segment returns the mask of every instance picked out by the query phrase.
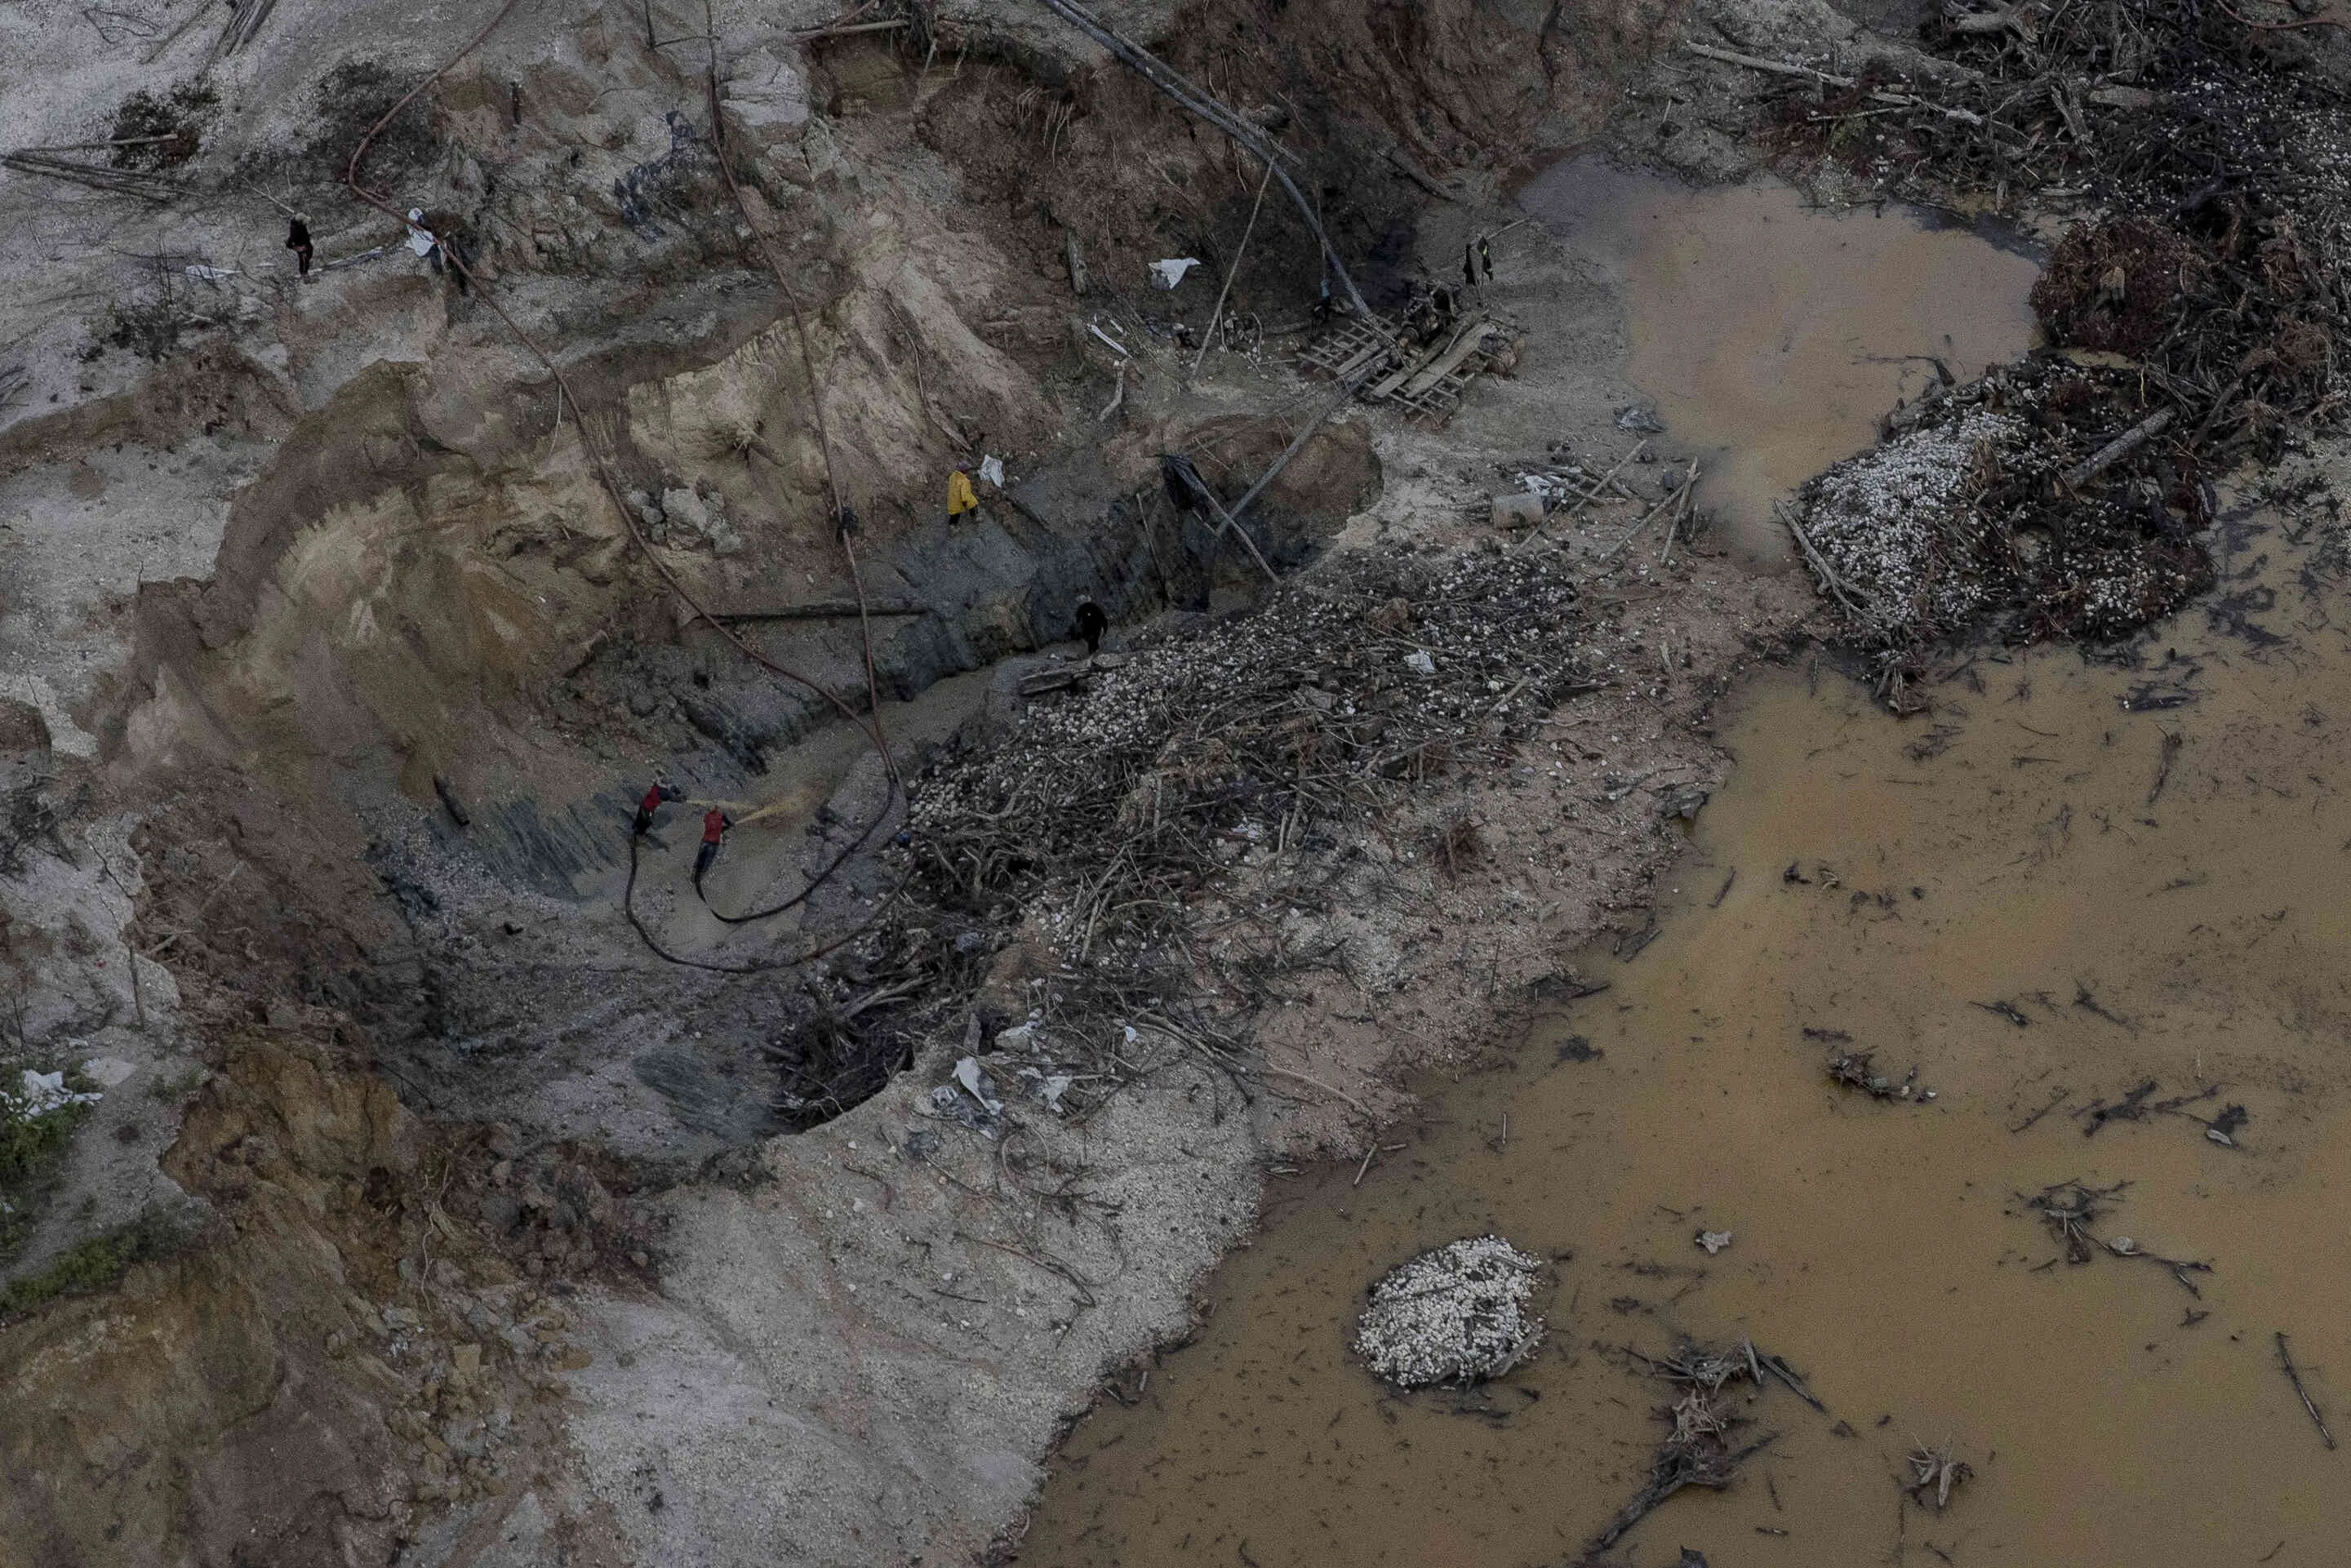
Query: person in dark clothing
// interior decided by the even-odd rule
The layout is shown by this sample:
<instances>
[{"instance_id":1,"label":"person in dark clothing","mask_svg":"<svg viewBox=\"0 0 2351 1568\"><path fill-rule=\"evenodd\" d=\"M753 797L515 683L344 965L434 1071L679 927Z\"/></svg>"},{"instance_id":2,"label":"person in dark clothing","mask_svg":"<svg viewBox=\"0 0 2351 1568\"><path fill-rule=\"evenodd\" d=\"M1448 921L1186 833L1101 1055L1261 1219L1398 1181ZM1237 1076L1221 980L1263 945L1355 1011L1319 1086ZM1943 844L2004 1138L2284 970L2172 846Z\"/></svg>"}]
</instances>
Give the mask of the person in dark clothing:
<instances>
[{"instance_id":1,"label":"person in dark clothing","mask_svg":"<svg viewBox=\"0 0 2351 1568\"><path fill-rule=\"evenodd\" d=\"M1179 455L1163 455L1161 464L1164 488L1169 501L1178 513L1192 513L1199 509L1199 500L1191 482L1196 476L1188 460Z\"/></svg>"},{"instance_id":2,"label":"person in dark clothing","mask_svg":"<svg viewBox=\"0 0 2351 1568\"><path fill-rule=\"evenodd\" d=\"M311 267L314 252L313 243L306 224L300 216L295 216L291 220L285 246L295 253L298 263L298 276L307 278Z\"/></svg>"},{"instance_id":3,"label":"person in dark clothing","mask_svg":"<svg viewBox=\"0 0 2351 1568\"><path fill-rule=\"evenodd\" d=\"M440 235L439 252L450 258L449 275L461 296L470 296L470 271L472 257L464 241L454 234L444 233Z\"/></svg>"},{"instance_id":4,"label":"person in dark clothing","mask_svg":"<svg viewBox=\"0 0 2351 1568\"><path fill-rule=\"evenodd\" d=\"M664 803L683 800L683 791L662 782L656 782L640 801L634 820L633 832L635 836L644 836L652 829L659 808Z\"/></svg>"},{"instance_id":5,"label":"person in dark clothing","mask_svg":"<svg viewBox=\"0 0 2351 1568\"><path fill-rule=\"evenodd\" d=\"M695 863L693 878L696 892L700 892L705 874L718 856L725 833L733 824L722 809L714 806L705 814L703 841Z\"/></svg>"},{"instance_id":6,"label":"person in dark clothing","mask_svg":"<svg viewBox=\"0 0 2351 1568\"><path fill-rule=\"evenodd\" d=\"M1102 637L1108 626L1107 616L1101 607L1090 600L1081 600L1075 609L1073 634L1085 641L1090 657L1098 653Z\"/></svg>"}]
</instances>

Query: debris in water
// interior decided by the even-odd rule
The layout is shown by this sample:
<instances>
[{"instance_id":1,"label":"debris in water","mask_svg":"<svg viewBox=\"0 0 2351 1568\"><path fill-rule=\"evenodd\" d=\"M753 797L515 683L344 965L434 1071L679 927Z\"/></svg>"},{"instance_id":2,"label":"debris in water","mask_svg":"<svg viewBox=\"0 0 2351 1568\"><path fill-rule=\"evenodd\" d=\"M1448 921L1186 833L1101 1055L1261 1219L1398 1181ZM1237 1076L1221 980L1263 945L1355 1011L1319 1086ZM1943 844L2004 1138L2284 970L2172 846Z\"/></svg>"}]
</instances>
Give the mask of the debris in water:
<instances>
[{"instance_id":1,"label":"debris in water","mask_svg":"<svg viewBox=\"0 0 2351 1568\"><path fill-rule=\"evenodd\" d=\"M2213 1272L2210 1263L2173 1259L2145 1249L2128 1237L2099 1238L2090 1227L2112 1209L2112 1199L2127 1187L2127 1181L2102 1188L2089 1187L2076 1179L2051 1186L2031 1198L2019 1196L2029 1210L2042 1218L2063 1245L2068 1263L2077 1265L2086 1263L2101 1250L2113 1256L2151 1260L2165 1268L2194 1298L2201 1295L2189 1275Z\"/></svg>"},{"instance_id":2,"label":"debris in water","mask_svg":"<svg viewBox=\"0 0 2351 1568\"><path fill-rule=\"evenodd\" d=\"M1381 1378L1402 1388L1468 1384L1498 1376L1518 1364L1541 1342L1544 1324L1524 1310L1542 1262L1492 1235L1456 1241L1421 1255L1394 1270L1374 1287L1357 1329L1353 1348Z\"/></svg>"},{"instance_id":3,"label":"debris in water","mask_svg":"<svg viewBox=\"0 0 2351 1568\"><path fill-rule=\"evenodd\" d=\"M1874 1051L1846 1051L1832 1055L1825 1065L1829 1078L1842 1085L1861 1090L1876 1099L1888 1101L1907 1101L1923 1103L1936 1099L1936 1092L1917 1087L1917 1068L1914 1065L1904 1080L1896 1081L1874 1071Z\"/></svg>"},{"instance_id":4,"label":"debris in water","mask_svg":"<svg viewBox=\"0 0 2351 1568\"><path fill-rule=\"evenodd\" d=\"M2305 1386L2298 1370L2291 1358L2285 1335L2283 1331L2277 1331L2274 1337L2281 1366L2307 1414L2316 1427L2326 1448L2333 1451L2337 1446L2335 1439Z\"/></svg>"},{"instance_id":5,"label":"debris in water","mask_svg":"<svg viewBox=\"0 0 2351 1568\"><path fill-rule=\"evenodd\" d=\"M1957 1487L1974 1476L1970 1465L1954 1458L1952 1446L1948 1440L1940 1449L1932 1449L1921 1445L1907 1457L1912 1478L1903 1490L1923 1508L1930 1504L1938 1512L1947 1508Z\"/></svg>"},{"instance_id":6,"label":"debris in water","mask_svg":"<svg viewBox=\"0 0 2351 1568\"><path fill-rule=\"evenodd\" d=\"M1593 1045L1587 1037L1580 1035L1571 1035L1557 1048L1556 1063L1584 1063L1604 1056L1604 1050Z\"/></svg>"},{"instance_id":7,"label":"debris in water","mask_svg":"<svg viewBox=\"0 0 2351 1568\"><path fill-rule=\"evenodd\" d=\"M1727 1230L1700 1230L1696 1237L1694 1241L1710 1256L1717 1255L1729 1247L1733 1239L1733 1232Z\"/></svg>"},{"instance_id":8,"label":"debris in water","mask_svg":"<svg viewBox=\"0 0 2351 1568\"><path fill-rule=\"evenodd\" d=\"M1650 1477L1639 1491L1585 1547L1584 1562L1609 1549L1644 1518L1681 1490L1693 1485L1721 1491L1730 1485L1743 1462L1776 1439L1778 1432L1770 1432L1733 1450L1728 1446L1727 1436L1742 1419L1715 1408L1703 1384L1691 1389L1669 1412L1675 1427L1655 1454Z\"/></svg>"}]
</instances>

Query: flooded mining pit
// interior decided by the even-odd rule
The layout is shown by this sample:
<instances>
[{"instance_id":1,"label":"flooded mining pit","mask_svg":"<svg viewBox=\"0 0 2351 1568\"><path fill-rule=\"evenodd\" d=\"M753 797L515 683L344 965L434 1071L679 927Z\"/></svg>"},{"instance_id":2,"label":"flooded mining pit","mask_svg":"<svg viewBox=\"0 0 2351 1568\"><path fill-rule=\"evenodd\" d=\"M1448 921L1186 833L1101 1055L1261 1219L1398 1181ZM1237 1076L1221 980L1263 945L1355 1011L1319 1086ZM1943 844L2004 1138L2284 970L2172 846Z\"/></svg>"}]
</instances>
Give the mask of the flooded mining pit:
<instances>
[{"instance_id":1,"label":"flooded mining pit","mask_svg":"<svg viewBox=\"0 0 2351 1568\"><path fill-rule=\"evenodd\" d=\"M2335 1312L2351 1261L2329 1206L2351 1175L2345 1058L2351 929L2332 893L2351 807L2329 779L2351 693L2351 640L2320 605L2304 518L2238 513L2223 567L2231 595L2153 632L2130 663L2091 663L2069 649L1986 654L1941 688L1930 715L1896 724L1855 685L1814 666L1758 680L1723 733L1737 767L1698 822L1652 945L1628 962L1587 953L1581 972L1602 990L1542 1016L1480 1068L1423 1083L1426 1116L1385 1141L1368 1169L1339 1161L1276 1183L1259 1239L1223 1267L1196 1341L1126 1383L1069 1438L1019 1555L1024 1563L1523 1563L1568 1562L1643 1484L1679 1395L1639 1358L1749 1340L1802 1372L1826 1411L1737 1378L1721 1396L1738 1442L1780 1434L1724 1493L1687 1492L1627 1539L1649 1560L1681 1544L1719 1562L1875 1563L1907 1542L1979 1563L2183 1561L2320 1561L2351 1521L2351 1497L2277 1359L2281 1331L2321 1411L2338 1407L2350 1343ZM1399 1397L1347 1351L1367 1283L1423 1249L1492 1230L1555 1262L1543 1350L1494 1385ZM2072 1181L2117 1191L2076 1262L2027 1198ZM1974 1470L1942 1513L1900 1500L1909 1451L1945 1448ZM1831 1056L1861 1051L1908 1097L1883 1101L1830 1080ZM1694 1243L1700 1230L1732 1234L1719 1256Z\"/></svg>"},{"instance_id":2,"label":"flooded mining pit","mask_svg":"<svg viewBox=\"0 0 2351 1568\"><path fill-rule=\"evenodd\" d=\"M1196 1336L1123 1380L1064 1443L1016 1556L1026 1564L1537 1563L1573 1561L1646 1482L1683 1389L1652 1369L1684 1343L1782 1356L1827 1408L1736 1378L1716 1402L1736 1447L1775 1434L1723 1492L1687 1490L1614 1548L1633 1562L1686 1546L1726 1562L1865 1563L1918 1547L1948 1561L2292 1560L2341 1536L2351 1505L2278 1357L2281 1332L2321 1412L2337 1403L2347 1341L2322 1303L2343 1291L2351 1253L2322 1221L2326 1196L2351 1177L2342 967L2351 931L2326 888L2351 818L2327 768L2351 695L2351 643L2322 606L2335 562L2322 520L2224 497L2220 591L2113 658L1983 649L1904 723L1818 660L1763 676L1727 705L1719 737L1737 767L1698 821L1646 948L1576 956L1595 993L1541 1013L1479 1065L1415 1083L1426 1113L1374 1152L1276 1180L1256 1240L1227 1260L1201 1304ZM1824 217L1768 186L1684 193L1587 163L1554 169L1525 198L1575 246L1607 246L1633 285L1632 379L1656 398L1671 442L1719 454L1708 491L1741 555L1769 555L1769 499L1872 438L1868 422L1938 359L1971 372L2029 346L2031 260L1897 215ZM1552 1260L1542 1350L1493 1385L1397 1396L1348 1348L1370 1282L1430 1247L1493 1232ZM2034 1198L2071 1182L2108 1194L2084 1245L2070 1245ZM1918 1449L1970 1467L1944 1511L1904 1499ZM1861 1053L1891 1098L1834 1082L1831 1060Z\"/></svg>"}]
</instances>

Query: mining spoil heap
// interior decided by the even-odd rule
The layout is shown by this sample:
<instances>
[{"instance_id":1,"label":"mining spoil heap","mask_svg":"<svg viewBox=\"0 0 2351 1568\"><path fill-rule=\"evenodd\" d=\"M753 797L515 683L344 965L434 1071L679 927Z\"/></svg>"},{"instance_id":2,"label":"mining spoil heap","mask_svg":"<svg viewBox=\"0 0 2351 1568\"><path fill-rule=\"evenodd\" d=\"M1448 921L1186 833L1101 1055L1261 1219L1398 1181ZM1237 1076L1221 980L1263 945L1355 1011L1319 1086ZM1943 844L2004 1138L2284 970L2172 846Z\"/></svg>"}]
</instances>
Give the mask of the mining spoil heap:
<instances>
[{"instance_id":1,"label":"mining spoil heap","mask_svg":"<svg viewBox=\"0 0 2351 1568\"><path fill-rule=\"evenodd\" d=\"M2324 9L2042 4L1912 15L1828 4L913 0L550 7L31 0L0 31L0 1564L391 1565L1614 1561L1681 1535L1714 1558L2283 1556L2338 1538L2339 1253L2317 1218L2340 1161L2333 726L2342 719L2336 349L2346 321L2344 31Z\"/></svg>"}]
</instances>

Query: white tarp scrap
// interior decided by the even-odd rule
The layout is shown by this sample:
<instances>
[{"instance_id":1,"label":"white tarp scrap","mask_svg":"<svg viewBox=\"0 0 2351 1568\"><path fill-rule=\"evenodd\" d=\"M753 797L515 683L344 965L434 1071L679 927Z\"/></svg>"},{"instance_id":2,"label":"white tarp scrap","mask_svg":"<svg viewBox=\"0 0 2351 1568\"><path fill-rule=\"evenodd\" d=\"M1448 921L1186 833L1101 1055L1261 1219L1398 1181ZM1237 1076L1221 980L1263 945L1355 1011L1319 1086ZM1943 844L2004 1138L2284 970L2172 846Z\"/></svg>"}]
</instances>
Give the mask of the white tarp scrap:
<instances>
[{"instance_id":1,"label":"white tarp scrap","mask_svg":"<svg viewBox=\"0 0 2351 1568\"><path fill-rule=\"evenodd\" d=\"M1181 257L1155 260L1151 265L1154 287L1161 290L1172 290L1179 285L1191 268L1201 265L1197 258Z\"/></svg>"}]
</instances>

